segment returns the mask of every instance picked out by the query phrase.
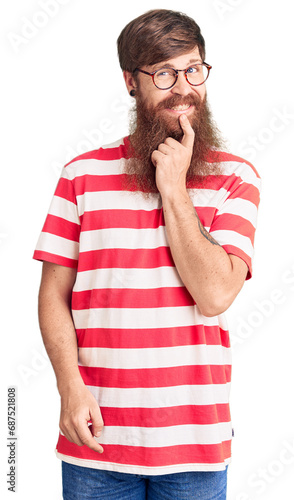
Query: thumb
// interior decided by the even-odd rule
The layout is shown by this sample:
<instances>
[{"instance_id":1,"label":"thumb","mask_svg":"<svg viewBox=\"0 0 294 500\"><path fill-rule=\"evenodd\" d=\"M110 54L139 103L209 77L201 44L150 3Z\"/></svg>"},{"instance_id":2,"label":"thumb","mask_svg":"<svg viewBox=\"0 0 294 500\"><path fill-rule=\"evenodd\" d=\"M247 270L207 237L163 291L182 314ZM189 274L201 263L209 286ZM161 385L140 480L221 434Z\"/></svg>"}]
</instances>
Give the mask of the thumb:
<instances>
[{"instance_id":1,"label":"thumb","mask_svg":"<svg viewBox=\"0 0 294 500\"><path fill-rule=\"evenodd\" d=\"M91 421L92 421L91 431L94 436L100 435L102 431L104 424L99 406L96 403L96 406L91 407L90 410Z\"/></svg>"},{"instance_id":2,"label":"thumb","mask_svg":"<svg viewBox=\"0 0 294 500\"><path fill-rule=\"evenodd\" d=\"M181 144L187 148L192 150L194 142L195 134L193 129L188 118L184 113L180 117L180 125L182 129L184 134L181 141Z\"/></svg>"}]
</instances>

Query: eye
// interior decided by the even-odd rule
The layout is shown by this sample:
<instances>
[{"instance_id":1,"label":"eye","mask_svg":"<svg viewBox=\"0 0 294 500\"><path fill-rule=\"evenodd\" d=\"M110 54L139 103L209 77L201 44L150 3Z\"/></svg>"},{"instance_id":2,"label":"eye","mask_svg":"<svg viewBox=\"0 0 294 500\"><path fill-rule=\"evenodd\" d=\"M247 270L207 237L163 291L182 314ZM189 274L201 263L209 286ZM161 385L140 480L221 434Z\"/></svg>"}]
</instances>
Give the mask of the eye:
<instances>
[{"instance_id":1,"label":"eye","mask_svg":"<svg viewBox=\"0 0 294 500\"><path fill-rule=\"evenodd\" d=\"M186 73L189 74L194 74L200 71L201 67L200 67L197 65L193 66L192 66L188 68L187 67Z\"/></svg>"},{"instance_id":2,"label":"eye","mask_svg":"<svg viewBox=\"0 0 294 500\"><path fill-rule=\"evenodd\" d=\"M174 71L172 69L166 68L162 68L156 72L156 77L162 78L172 76L174 75Z\"/></svg>"}]
</instances>

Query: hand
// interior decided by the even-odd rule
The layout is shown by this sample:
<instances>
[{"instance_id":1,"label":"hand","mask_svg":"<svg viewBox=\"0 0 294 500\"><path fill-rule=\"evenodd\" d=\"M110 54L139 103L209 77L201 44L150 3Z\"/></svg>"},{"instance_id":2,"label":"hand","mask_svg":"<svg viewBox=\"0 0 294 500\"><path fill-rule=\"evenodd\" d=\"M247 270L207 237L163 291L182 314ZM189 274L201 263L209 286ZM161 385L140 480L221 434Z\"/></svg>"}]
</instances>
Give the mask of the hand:
<instances>
[{"instance_id":1,"label":"hand","mask_svg":"<svg viewBox=\"0 0 294 500\"><path fill-rule=\"evenodd\" d=\"M87 388L86 386L74 386L69 389L62 392L61 397L60 429L67 439L71 442L81 446L85 445L95 451L101 453L104 451L101 445L98 444L94 437L99 437L101 433L104 424L98 404L94 397ZM88 423L91 419L92 424L89 428Z\"/></svg>"},{"instance_id":2,"label":"hand","mask_svg":"<svg viewBox=\"0 0 294 500\"><path fill-rule=\"evenodd\" d=\"M181 127L184 133L181 142L169 137L163 143L158 146L158 149L153 152L151 156L151 160L156 168L156 181L157 187L162 196L169 193L173 193L177 189L186 190L186 175L190 165L193 151L193 147L195 134L186 115L182 114L179 119Z\"/></svg>"}]
</instances>

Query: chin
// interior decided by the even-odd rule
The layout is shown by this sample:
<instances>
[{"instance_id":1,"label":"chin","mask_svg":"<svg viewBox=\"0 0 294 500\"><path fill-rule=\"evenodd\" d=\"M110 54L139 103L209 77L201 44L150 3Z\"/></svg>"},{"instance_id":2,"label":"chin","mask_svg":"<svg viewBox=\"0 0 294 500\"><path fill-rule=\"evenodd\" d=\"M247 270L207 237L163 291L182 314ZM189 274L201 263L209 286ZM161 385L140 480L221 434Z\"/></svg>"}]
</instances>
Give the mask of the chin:
<instances>
[{"instance_id":1,"label":"chin","mask_svg":"<svg viewBox=\"0 0 294 500\"><path fill-rule=\"evenodd\" d=\"M179 116L168 115L167 117L166 113L164 117L163 116L161 117L162 121L162 122L168 133L173 133L182 134L182 129L179 122Z\"/></svg>"}]
</instances>

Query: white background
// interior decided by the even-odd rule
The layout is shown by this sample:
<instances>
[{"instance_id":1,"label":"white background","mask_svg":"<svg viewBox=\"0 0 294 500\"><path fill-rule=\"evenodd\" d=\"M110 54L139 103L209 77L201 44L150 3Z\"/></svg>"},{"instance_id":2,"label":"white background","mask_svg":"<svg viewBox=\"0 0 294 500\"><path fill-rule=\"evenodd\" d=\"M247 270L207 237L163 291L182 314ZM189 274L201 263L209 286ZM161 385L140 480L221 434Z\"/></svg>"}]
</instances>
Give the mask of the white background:
<instances>
[{"instance_id":1,"label":"white background","mask_svg":"<svg viewBox=\"0 0 294 500\"><path fill-rule=\"evenodd\" d=\"M127 22L151 8L180 9L194 18L201 28L207 44L207 60L213 67L207 86L208 96L215 119L228 141L231 151L250 160L263 178L262 200L259 216L253 279L246 284L228 313L233 345L233 382L231 404L235 435L233 443L233 462L229 470L229 500L292 500L294 496L293 476L294 468L293 352L294 346L292 317L294 289L293 221L293 157L291 143L294 123L292 9L290 0L223 0L112 2L93 0L15 0L1 5L1 214L0 223L1 287L1 453L0 496L5 499L13 495L7 491L7 387L15 385L18 392L18 489L15 496L21 499L61 499L60 463L54 452L58 432L59 400L52 369L42 347L37 318L37 301L41 264L32 260L32 254L55 188L62 165L79 153L113 141L129 132L127 111L130 101L126 91L116 55L116 39Z\"/></svg>"}]
</instances>

